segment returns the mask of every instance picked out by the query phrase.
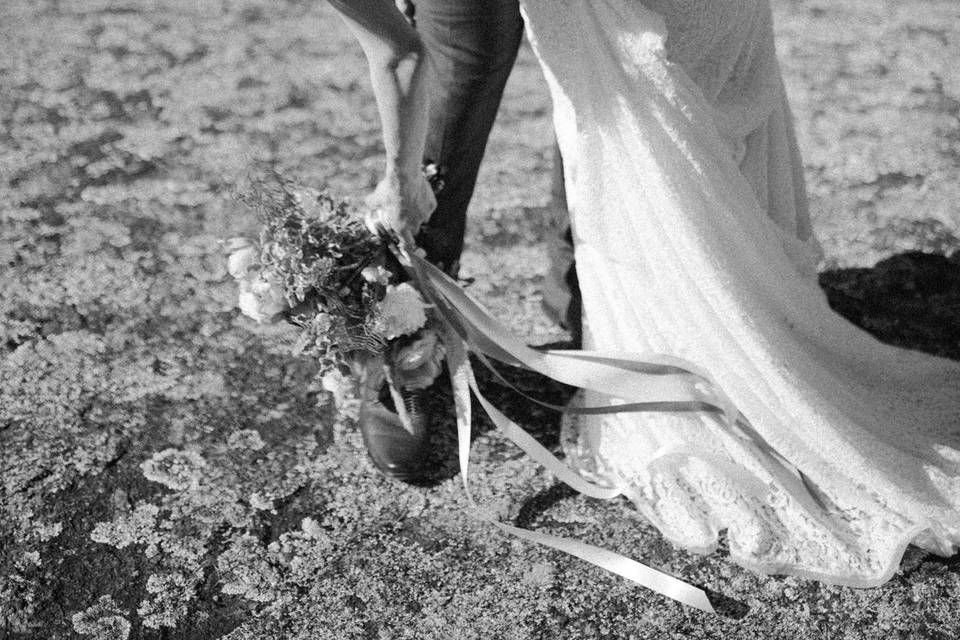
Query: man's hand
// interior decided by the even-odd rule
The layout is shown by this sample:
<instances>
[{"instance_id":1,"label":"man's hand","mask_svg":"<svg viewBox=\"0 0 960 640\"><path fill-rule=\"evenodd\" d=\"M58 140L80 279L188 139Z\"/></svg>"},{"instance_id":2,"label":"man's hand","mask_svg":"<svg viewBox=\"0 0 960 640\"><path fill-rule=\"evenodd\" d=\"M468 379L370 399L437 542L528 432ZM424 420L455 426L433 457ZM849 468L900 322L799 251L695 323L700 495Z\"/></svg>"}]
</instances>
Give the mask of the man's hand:
<instances>
[{"instance_id":1,"label":"man's hand","mask_svg":"<svg viewBox=\"0 0 960 640\"><path fill-rule=\"evenodd\" d=\"M392 173L384 177L373 192L366 199L366 203L369 208L366 217L367 226L374 233L379 234L384 231L396 233L401 242L413 247L414 239L420 228L429 218L436 206L436 201L431 186L422 175L402 179L398 174Z\"/></svg>"},{"instance_id":2,"label":"man's hand","mask_svg":"<svg viewBox=\"0 0 960 640\"><path fill-rule=\"evenodd\" d=\"M366 224L374 233L391 232L396 234L400 242L412 245L414 237L436 206L432 190L421 172L428 117L428 53L423 42L393 0L330 0L359 41L368 61L372 86L376 98L381 121L386 164L386 176L367 199L370 210Z\"/></svg>"}]
</instances>

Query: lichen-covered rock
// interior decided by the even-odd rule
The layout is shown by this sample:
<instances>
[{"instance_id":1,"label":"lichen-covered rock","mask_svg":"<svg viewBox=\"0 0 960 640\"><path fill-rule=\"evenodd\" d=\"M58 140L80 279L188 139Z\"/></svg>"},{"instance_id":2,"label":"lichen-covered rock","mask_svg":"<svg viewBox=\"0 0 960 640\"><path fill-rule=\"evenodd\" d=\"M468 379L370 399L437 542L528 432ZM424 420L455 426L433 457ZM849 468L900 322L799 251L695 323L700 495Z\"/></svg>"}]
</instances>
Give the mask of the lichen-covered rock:
<instances>
[{"instance_id":1,"label":"lichen-covered rock","mask_svg":"<svg viewBox=\"0 0 960 640\"><path fill-rule=\"evenodd\" d=\"M362 53L325 3L267 2L200 3L182 0L0 0L0 275L0 636L22 639L98 638L301 639L402 638L871 638L960 637L960 565L911 551L897 576L880 589L856 590L750 574L717 555L698 557L672 548L627 504L594 502L565 491L477 419L471 485L483 507L519 525L602 544L709 588L727 617L705 618L564 556L509 540L472 518L459 485L448 391L430 392L440 473L433 488L404 487L376 475L351 420L357 408L343 381L314 380L315 364L291 356L292 336L281 326L260 326L240 314L221 239L256 233L254 218L232 197L256 162L358 201L382 170L379 126ZM884 339L956 357L958 219L960 148L960 21L955 0L775 0L779 47L805 158L816 224L828 255L822 282L837 308ZM568 337L540 311L547 239L558 231L548 212L552 135L547 92L532 54L524 47L515 67L477 186L462 266L472 294L532 343ZM556 414L524 404L482 375L485 391L548 446L556 446ZM569 391L517 370L504 371L519 388L562 404ZM338 408L316 400L341 395Z\"/></svg>"},{"instance_id":2,"label":"lichen-covered rock","mask_svg":"<svg viewBox=\"0 0 960 640\"><path fill-rule=\"evenodd\" d=\"M140 465L145 477L149 480L157 482L175 490L186 490L198 488L204 467L206 463L201 455L195 451L183 451L170 448L154 454L151 458Z\"/></svg>"},{"instance_id":3,"label":"lichen-covered rock","mask_svg":"<svg viewBox=\"0 0 960 640\"><path fill-rule=\"evenodd\" d=\"M111 545L119 549L123 549L133 544L144 544L146 557L152 557L157 553L160 536L156 529L156 520L160 509L152 504L140 504L130 513L120 517L111 522L98 523L90 534L92 540L99 543Z\"/></svg>"},{"instance_id":4,"label":"lichen-covered rock","mask_svg":"<svg viewBox=\"0 0 960 640\"><path fill-rule=\"evenodd\" d=\"M78 633L85 636L90 636L92 640L127 640L130 634L131 626L130 622L126 619L124 611L118 607L111 596L103 595L96 603L85 610L77 613L72 616L73 629Z\"/></svg>"}]
</instances>

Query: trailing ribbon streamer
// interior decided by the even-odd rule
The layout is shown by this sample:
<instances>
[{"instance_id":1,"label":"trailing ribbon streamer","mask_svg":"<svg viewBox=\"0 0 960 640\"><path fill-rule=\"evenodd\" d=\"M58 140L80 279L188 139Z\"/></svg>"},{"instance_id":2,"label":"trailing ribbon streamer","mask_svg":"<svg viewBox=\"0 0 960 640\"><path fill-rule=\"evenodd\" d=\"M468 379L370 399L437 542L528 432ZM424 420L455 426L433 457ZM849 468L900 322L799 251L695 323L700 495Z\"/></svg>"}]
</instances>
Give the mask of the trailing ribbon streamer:
<instances>
[{"instance_id":1,"label":"trailing ribbon streamer","mask_svg":"<svg viewBox=\"0 0 960 640\"><path fill-rule=\"evenodd\" d=\"M648 404L647 410L694 411L721 412L731 424L741 418L733 404L713 381L709 374L694 364L675 357L658 354L630 354L626 356L583 351L538 351L530 348L516 336L504 328L464 292L450 277L417 255L408 255L411 273L421 291L436 308L443 319L469 346L471 350L505 363L526 368L563 383L616 397L632 403ZM642 380L624 373L643 374Z\"/></svg>"},{"instance_id":2,"label":"trailing ribbon streamer","mask_svg":"<svg viewBox=\"0 0 960 640\"><path fill-rule=\"evenodd\" d=\"M542 447L517 425L495 410L479 392L467 358L465 344L456 336L447 344L450 372L453 383L457 417L459 456L462 480L469 503L478 509L470 491L468 476L471 422L470 391L474 393L487 411L494 410L491 416L499 428L529 455L562 480L584 494L607 500L621 494L621 488L605 488L586 481ZM482 519L511 535L568 553L682 603L709 613L715 612L705 592L674 577L611 551L566 538L531 531L502 523L488 515L481 515ZM528 448L529 442L522 443L515 438L516 432L522 433L536 446Z\"/></svg>"},{"instance_id":3,"label":"trailing ribbon streamer","mask_svg":"<svg viewBox=\"0 0 960 640\"><path fill-rule=\"evenodd\" d=\"M657 355L629 357L584 351L537 351L530 348L494 320L447 275L415 254L403 254L402 258L423 295L434 305L447 327L446 350L457 415L458 451L462 480L469 503L479 511L470 491L468 476L471 427L471 390L499 430L531 457L559 479L581 493L598 499L610 499L622 494L624 486L607 487L588 481L541 445L522 428L493 406L480 392L467 356L468 348L500 378L486 357L532 370L564 383L622 398L628 402L621 405L594 407L566 408L530 399L551 408L579 413L598 413L652 411L700 411L720 413L732 422L740 418L732 403L713 383L710 377L693 364L673 357ZM704 591L667 574L610 551L577 541L507 525L488 515L481 515L483 519L506 533L568 553L689 606L711 613L715 612Z\"/></svg>"}]
</instances>

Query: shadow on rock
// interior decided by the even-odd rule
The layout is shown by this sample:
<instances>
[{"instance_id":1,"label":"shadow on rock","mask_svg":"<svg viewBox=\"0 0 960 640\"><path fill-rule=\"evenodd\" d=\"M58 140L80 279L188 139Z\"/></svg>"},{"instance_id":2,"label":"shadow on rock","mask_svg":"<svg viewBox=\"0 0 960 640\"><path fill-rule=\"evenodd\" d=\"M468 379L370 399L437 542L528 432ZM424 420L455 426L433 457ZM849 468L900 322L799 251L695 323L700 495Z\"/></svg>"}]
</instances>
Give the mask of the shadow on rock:
<instances>
[{"instance_id":1,"label":"shadow on rock","mask_svg":"<svg viewBox=\"0 0 960 640\"><path fill-rule=\"evenodd\" d=\"M884 342L954 359L960 359L960 251L955 251L950 258L943 255L918 252L905 252L880 261L872 268L853 268L828 271L820 274L820 282L833 309Z\"/></svg>"},{"instance_id":2,"label":"shadow on rock","mask_svg":"<svg viewBox=\"0 0 960 640\"><path fill-rule=\"evenodd\" d=\"M541 491L524 501L515 520L514 525L521 528L531 528L542 514L561 501L578 495L574 489L562 483L558 482L547 489Z\"/></svg>"},{"instance_id":3,"label":"shadow on rock","mask_svg":"<svg viewBox=\"0 0 960 640\"><path fill-rule=\"evenodd\" d=\"M750 607L745 603L708 588L703 588L707 595L717 614L722 617L733 620L740 620L746 617L750 611Z\"/></svg>"},{"instance_id":4,"label":"shadow on rock","mask_svg":"<svg viewBox=\"0 0 960 640\"><path fill-rule=\"evenodd\" d=\"M549 405L565 406L572 396L575 389L525 369L494 363L496 374L479 362L472 358L473 367L481 393L509 418L519 424L545 447L556 451L559 445L561 413L528 399L533 398ZM456 475L459 471L456 415L453 396L448 377L444 371L427 395L425 409L432 418L431 453L433 466L438 470L426 485L436 485ZM474 398L472 414L471 442L496 428ZM517 451L511 445L504 443L502 456L513 457ZM555 349L559 345L549 345Z\"/></svg>"}]
</instances>

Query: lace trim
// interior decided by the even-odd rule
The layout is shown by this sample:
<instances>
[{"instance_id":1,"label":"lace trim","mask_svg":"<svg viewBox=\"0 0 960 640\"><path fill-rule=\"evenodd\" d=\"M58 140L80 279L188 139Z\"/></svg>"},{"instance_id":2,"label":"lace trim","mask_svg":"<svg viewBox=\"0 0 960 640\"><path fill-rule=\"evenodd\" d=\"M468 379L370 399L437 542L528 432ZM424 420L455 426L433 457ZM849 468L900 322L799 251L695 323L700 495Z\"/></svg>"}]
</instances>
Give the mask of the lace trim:
<instances>
[{"instance_id":1,"label":"lace trim","mask_svg":"<svg viewBox=\"0 0 960 640\"><path fill-rule=\"evenodd\" d=\"M893 513L880 497L861 492L857 505L845 504L813 487L822 510L814 514L795 500L789 488L771 478L746 483L735 480L718 468L717 454L688 447L683 456L674 451L641 462L635 445L609 424L591 425L574 416L564 416L561 439L567 461L589 480L609 484L626 480L631 484L626 494L645 517L672 543L697 553L715 552L722 531L727 530L730 559L751 570L767 574L786 573L849 586L875 586L891 578L908 544L913 543L937 554L951 555L960 539L956 529L951 533L936 524L915 523ZM960 496L960 479L933 472L932 477ZM733 465L732 457L718 466Z\"/></svg>"}]
</instances>

